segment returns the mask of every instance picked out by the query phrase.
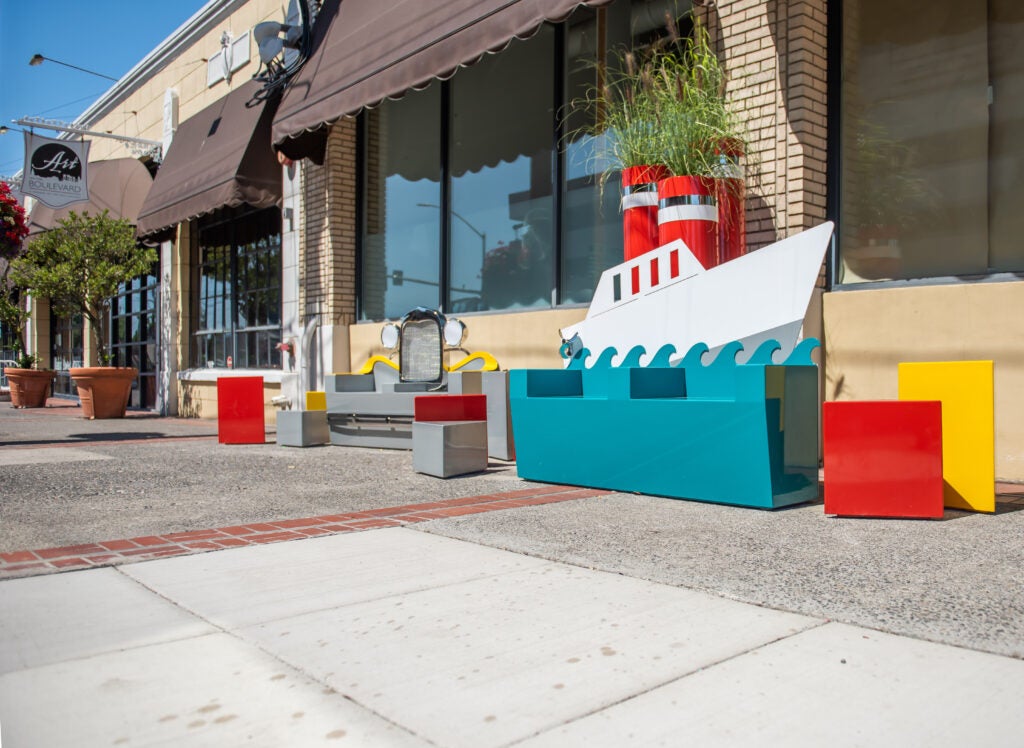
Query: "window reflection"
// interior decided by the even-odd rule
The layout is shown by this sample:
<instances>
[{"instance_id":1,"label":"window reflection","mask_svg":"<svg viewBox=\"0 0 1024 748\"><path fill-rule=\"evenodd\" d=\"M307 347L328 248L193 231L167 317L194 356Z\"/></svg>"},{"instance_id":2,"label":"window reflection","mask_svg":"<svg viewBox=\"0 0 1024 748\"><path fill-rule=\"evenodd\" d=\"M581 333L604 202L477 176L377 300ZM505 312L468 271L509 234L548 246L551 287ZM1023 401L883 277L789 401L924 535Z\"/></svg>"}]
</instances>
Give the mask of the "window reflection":
<instances>
[{"instance_id":1,"label":"window reflection","mask_svg":"<svg viewBox=\"0 0 1024 748\"><path fill-rule=\"evenodd\" d=\"M452 203L449 308L497 309L550 305L553 280L554 243L552 134L554 130L554 28L546 26L529 42L513 44L500 55L491 56L460 72L451 82L451 199Z\"/></svg>"},{"instance_id":2,"label":"window reflection","mask_svg":"<svg viewBox=\"0 0 1024 748\"><path fill-rule=\"evenodd\" d=\"M1024 117L1024 47L1017 42L1024 33L1024 6L1017 0L967 4L946 0L920 0L896 4L873 0L850 0L844 3L840 268L840 283L857 283L866 281L982 274L992 271L1024 269L1024 249L1019 241L1024 219L1019 207L1024 196L1024 182L1018 177L1024 167L1024 146L1018 134Z\"/></svg>"},{"instance_id":3,"label":"window reflection","mask_svg":"<svg viewBox=\"0 0 1024 748\"><path fill-rule=\"evenodd\" d=\"M562 303L589 303L601 272L623 260L623 236L617 172L603 187L599 181L607 163L599 157L603 151L601 138L582 133L587 123L585 114L577 112L565 123L566 135L565 145L564 226L562 260L560 271L561 299ZM598 69L596 62L601 48L599 18L597 11L580 10L569 20L567 32L566 101L577 101L584 98L597 81Z\"/></svg>"},{"instance_id":4,"label":"window reflection","mask_svg":"<svg viewBox=\"0 0 1024 748\"><path fill-rule=\"evenodd\" d=\"M400 100L387 102L366 113L364 221L361 279L361 319L397 318L416 306L437 307L439 303L440 264L441 190L440 128L441 124L440 82L422 91L409 93Z\"/></svg>"}]
</instances>

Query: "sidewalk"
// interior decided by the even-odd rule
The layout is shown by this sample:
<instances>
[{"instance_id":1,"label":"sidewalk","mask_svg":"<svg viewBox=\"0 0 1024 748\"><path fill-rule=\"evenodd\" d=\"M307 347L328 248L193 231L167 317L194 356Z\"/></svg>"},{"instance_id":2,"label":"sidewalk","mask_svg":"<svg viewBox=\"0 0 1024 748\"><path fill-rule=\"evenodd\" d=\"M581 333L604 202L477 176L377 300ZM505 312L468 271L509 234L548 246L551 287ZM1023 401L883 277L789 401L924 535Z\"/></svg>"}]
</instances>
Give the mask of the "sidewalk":
<instances>
[{"instance_id":1,"label":"sidewalk","mask_svg":"<svg viewBox=\"0 0 1024 748\"><path fill-rule=\"evenodd\" d=\"M732 601L698 592L560 564L399 527L5 582L0 654L0 716L4 746L231 745L487 746L874 745L1019 745L1024 723L1018 696L1024 687L1024 662Z\"/></svg>"},{"instance_id":2,"label":"sidewalk","mask_svg":"<svg viewBox=\"0 0 1024 748\"><path fill-rule=\"evenodd\" d=\"M218 445L214 423L137 415L118 422L85 422L67 407L18 412L0 404L0 580L0 607L0 738L3 746L203 745L563 746L1020 744L1024 715L1017 702L1024 685L1024 497L1019 486L1002 486L995 516L948 511L943 521L845 520L824 517L820 503L772 512L529 483L516 478L514 465L493 462L487 473L442 481L413 473L409 453L334 447L300 450L267 445Z\"/></svg>"}]
</instances>

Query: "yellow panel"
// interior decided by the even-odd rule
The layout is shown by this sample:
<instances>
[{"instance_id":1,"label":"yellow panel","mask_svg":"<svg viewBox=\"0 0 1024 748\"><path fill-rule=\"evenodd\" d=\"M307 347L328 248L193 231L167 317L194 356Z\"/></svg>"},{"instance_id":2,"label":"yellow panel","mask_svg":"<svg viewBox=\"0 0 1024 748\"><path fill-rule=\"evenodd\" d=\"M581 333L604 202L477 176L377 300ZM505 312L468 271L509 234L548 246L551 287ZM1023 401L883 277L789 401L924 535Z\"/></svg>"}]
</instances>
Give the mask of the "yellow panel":
<instances>
[{"instance_id":1,"label":"yellow panel","mask_svg":"<svg viewBox=\"0 0 1024 748\"><path fill-rule=\"evenodd\" d=\"M306 411L326 411L326 393L322 391L308 391L306 394Z\"/></svg>"},{"instance_id":2,"label":"yellow panel","mask_svg":"<svg viewBox=\"0 0 1024 748\"><path fill-rule=\"evenodd\" d=\"M995 512L995 487L993 361L962 361L956 362L899 363L899 399L904 400L941 400L942 406L943 472L945 485L944 504L949 507L987 512Z\"/></svg>"},{"instance_id":3,"label":"yellow panel","mask_svg":"<svg viewBox=\"0 0 1024 748\"><path fill-rule=\"evenodd\" d=\"M367 360L359 370L352 373L363 374L368 374L373 373L375 367L378 362L397 370L399 369L398 364L386 357L378 355L374 355Z\"/></svg>"},{"instance_id":4,"label":"yellow panel","mask_svg":"<svg viewBox=\"0 0 1024 748\"><path fill-rule=\"evenodd\" d=\"M499 367L497 360L489 352L479 351L471 354L450 367L446 367L448 371L457 371L464 368L467 371L496 371Z\"/></svg>"}]
</instances>

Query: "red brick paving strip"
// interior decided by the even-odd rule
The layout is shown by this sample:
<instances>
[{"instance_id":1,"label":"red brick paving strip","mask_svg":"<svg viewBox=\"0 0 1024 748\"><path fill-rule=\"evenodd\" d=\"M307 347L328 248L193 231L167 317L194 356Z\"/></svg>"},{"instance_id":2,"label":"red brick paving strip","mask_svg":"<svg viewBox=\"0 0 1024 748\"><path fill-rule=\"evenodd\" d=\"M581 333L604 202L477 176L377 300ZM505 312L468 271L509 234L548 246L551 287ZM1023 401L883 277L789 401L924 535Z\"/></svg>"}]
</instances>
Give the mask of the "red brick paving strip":
<instances>
[{"instance_id":1,"label":"red brick paving strip","mask_svg":"<svg viewBox=\"0 0 1024 748\"><path fill-rule=\"evenodd\" d=\"M542 487L441 501L376 509L308 518L258 523L213 529L171 533L159 536L147 536L54 548L0 553L0 578L20 576L58 570L65 571L245 546L301 539L314 536L400 526L437 519L602 496L612 491L550 485Z\"/></svg>"}]
</instances>

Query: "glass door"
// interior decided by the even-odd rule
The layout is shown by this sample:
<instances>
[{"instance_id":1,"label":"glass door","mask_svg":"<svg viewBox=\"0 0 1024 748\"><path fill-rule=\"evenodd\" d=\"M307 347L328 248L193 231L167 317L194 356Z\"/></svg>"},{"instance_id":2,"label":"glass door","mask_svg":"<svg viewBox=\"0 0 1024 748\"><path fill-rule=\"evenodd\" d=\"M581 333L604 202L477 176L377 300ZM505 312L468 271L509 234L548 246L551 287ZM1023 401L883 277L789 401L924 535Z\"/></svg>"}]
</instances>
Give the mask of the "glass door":
<instances>
[{"instance_id":1,"label":"glass door","mask_svg":"<svg viewBox=\"0 0 1024 748\"><path fill-rule=\"evenodd\" d=\"M53 316L51 323L51 355L52 367L57 374L54 386L54 396L77 397L77 390L69 375L69 369L84 366L84 327L82 315L79 313L69 317Z\"/></svg>"},{"instance_id":2,"label":"glass door","mask_svg":"<svg viewBox=\"0 0 1024 748\"><path fill-rule=\"evenodd\" d=\"M159 330L158 319L159 297L159 267L156 263L150 273L136 277L131 282L122 285L121 291L111 302L111 365L136 367L139 372L137 379L133 385L128 408L152 409L156 403L156 389L159 360Z\"/></svg>"}]
</instances>

